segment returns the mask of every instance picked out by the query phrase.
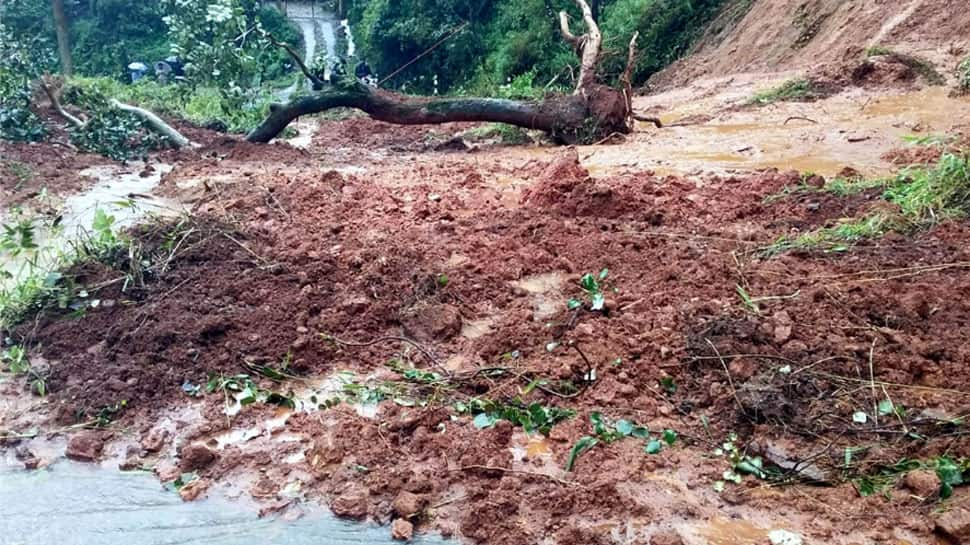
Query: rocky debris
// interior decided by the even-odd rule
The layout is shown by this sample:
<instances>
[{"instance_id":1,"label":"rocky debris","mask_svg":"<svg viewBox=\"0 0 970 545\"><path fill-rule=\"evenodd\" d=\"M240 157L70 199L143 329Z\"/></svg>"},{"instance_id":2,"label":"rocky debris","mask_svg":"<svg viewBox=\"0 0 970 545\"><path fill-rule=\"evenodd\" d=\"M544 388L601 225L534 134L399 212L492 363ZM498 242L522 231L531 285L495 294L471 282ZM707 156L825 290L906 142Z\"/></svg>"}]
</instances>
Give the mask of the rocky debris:
<instances>
[{"instance_id":1,"label":"rocky debris","mask_svg":"<svg viewBox=\"0 0 970 545\"><path fill-rule=\"evenodd\" d=\"M405 333L419 341L443 341L453 338L461 331L462 321L459 310L454 306L446 304L439 305L418 305L409 309L403 313L401 320Z\"/></svg>"},{"instance_id":2,"label":"rocky debris","mask_svg":"<svg viewBox=\"0 0 970 545\"><path fill-rule=\"evenodd\" d=\"M354 519L360 520L366 518L368 510L368 496L365 490L357 487L353 487L339 495L333 500L330 507L333 513L339 517Z\"/></svg>"},{"instance_id":3,"label":"rocky debris","mask_svg":"<svg viewBox=\"0 0 970 545\"><path fill-rule=\"evenodd\" d=\"M141 439L140 445L147 453L154 453L158 452L163 448L168 436L168 431L160 428L153 429Z\"/></svg>"},{"instance_id":4,"label":"rocky debris","mask_svg":"<svg viewBox=\"0 0 970 545\"><path fill-rule=\"evenodd\" d=\"M391 526L392 539L402 541L410 541L413 537L414 527L412 523L407 520L399 517L398 519L394 520Z\"/></svg>"},{"instance_id":5,"label":"rocky debris","mask_svg":"<svg viewBox=\"0 0 970 545\"><path fill-rule=\"evenodd\" d=\"M182 448L180 455L179 469L183 472L191 472L200 470L205 468L212 464L218 457L217 453L205 445L204 444L190 444Z\"/></svg>"},{"instance_id":6,"label":"rocky debris","mask_svg":"<svg viewBox=\"0 0 970 545\"><path fill-rule=\"evenodd\" d=\"M90 431L83 431L72 436L68 443L65 454L70 459L83 462L95 462L100 456L104 447L104 438L100 432Z\"/></svg>"},{"instance_id":7,"label":"rocky debris","mask_svg":"<svg viewBox=\"0 0 970 545\"><path fill-rule=\"evenodd\" d=\"M426 501L424 497L414 493L406 491L401 491L392 503L392 508L400 517L411 517L421 512L425 505Z\"/></svg>"},{"instance_id":8,"label":"rocky debris","mask_svg":"<svg viewBox=\"0 0 970 545\"><path fill-rule=\"evenodd\" d=\"M970 545L970 508L962 507L955 507L942 514L936 521L936 530L951 539L957 545Z\"/></svg>"},{"instance_id":9,"label":"rocky debris","mask_svg":"<svg viewBox=\"0 0 970 545\"><path fill-rule=\"evenodd\" d=\"M779 344L783 344L791 338L792 332L793 321L788 312L786 311L779 311L772 316L773 324L773 334L775 342Z\"/></svg>"},{"instance_id":10,"label":"rocky debris","mask_svg":"<svg viewBox=\"0 0 970 545\"><path fill-rule=\"evenodd\" d=\"M830 482L833 476L814 463L802 461L806 459L793 453L791 442L778 440L768 442L761 450L762 455L771 463L785 470L790 471L810 481L819 483Z\"/></svg>"},{"instance_id":11,"label":"rocky debris","mask_svg":"<svg viewBox=\"0 0 970 545\"><path fill-rule=\"evenodd\" d=\"M649 545L683 545L684 543L680 535L674 531L670 530L668 531L662 531L654 535L650 538Z\"/></svg>"},{"instance_id":12,"label":"rocky debris","mask_svg":"<svg viewBox=\"0 0 970 545\"><path fill-rule=\"evenodd\" d=\"M127 448L125 458L119 465L119 469L122 471L133 471L139 469L142 465L142 461L139 455L139 447L132 445Z\"/></svg>"},{"instance_id":13,"label":"rocky debris","mask_svg":"<svg viewBox=\"0 0 970 545\"><path fill-rule=\"evenodd\" d=\"M207 479L196 479L182 486L178 492L183 501L189 502L194 501L202 497L209 487L210 483Z\"/></svg>"},{"instance_id":14,"label":"rocky debris","mask_svg":"<svg viewBox=\"0 0 970 545\"><path fill-rule=\"evenodd\" d=\"M940 491L941 482L935 471L924 469L918 469L907 473L903 480L903 485L908 489L918 496L925 499L933 496Z\"/></svg>"},{"instance_id":15,"label":"rocky debris","mask_svg":"<svg viewBox=\"0 0 970 545\"><path fill-rule=\"evenodd\" d=\"M16 458L23 463L26 470L34 470L40 467L41 461L30 449L25 446L20 446L15 451Z\"/></svg>"}]
</instances>

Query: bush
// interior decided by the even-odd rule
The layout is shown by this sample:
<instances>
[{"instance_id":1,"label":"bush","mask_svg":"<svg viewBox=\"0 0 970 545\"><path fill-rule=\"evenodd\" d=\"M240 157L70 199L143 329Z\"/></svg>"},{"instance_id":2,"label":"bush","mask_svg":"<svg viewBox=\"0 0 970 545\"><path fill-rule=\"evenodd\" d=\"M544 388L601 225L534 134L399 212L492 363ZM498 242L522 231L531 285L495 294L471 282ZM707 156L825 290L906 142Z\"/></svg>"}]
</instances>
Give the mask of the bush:
<instances>
[{"instance_id":1,"label":"bush","mask_svg":"<svg viewBox=\"0 0 970 545\"><path fill-rule=\"evenodd\" d=\"M45 66L45 58L37 56L38 52L14 40L3 24L0 24L0 138L15 141L38 141L47 133L43 123L31 109L31 82Z\"/></svg>"}]
</instances>

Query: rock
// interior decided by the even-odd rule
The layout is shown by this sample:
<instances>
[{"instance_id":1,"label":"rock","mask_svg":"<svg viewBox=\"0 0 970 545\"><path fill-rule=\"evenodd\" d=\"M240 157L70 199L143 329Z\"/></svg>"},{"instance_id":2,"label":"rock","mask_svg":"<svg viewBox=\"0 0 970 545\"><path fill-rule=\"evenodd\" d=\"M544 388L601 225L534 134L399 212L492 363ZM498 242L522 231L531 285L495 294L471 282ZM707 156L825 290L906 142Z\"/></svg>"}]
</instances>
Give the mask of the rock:
<instances>
[{"instance_id":1,"label":"rock","mask_svg":"<svg viewBox=\"0 0 970 545\"><path fill-rule=\"evenodd\" d=\"M955 507L942 514L936 521L936 529L948 537L958 545L970 545L970 508L962 507Z\"/></svg>"},{"instance_id":2,"label":"rock","mask_svg":"<svg viewBox=\"0 0 970 545\"><path fill-rule=\"evenodd\" d=\"M661 531L650 538L649 545L683 545L683 540L677 532L673 531Z\"/></svg>"},{"instance_id":3,"label":"rock","mask_svg":"<svg viewBox=\"0 0 970 545\"><path fill-rule=\"evenodd\" d=\"M197 479L182 486L179 490L179 494L183 501L190 502L202 497L209 487L209 481L205 479Z\"/></svg>"},{"instance_id":4,"label":"rock","mask_svg":"<svg viewBox=\"0 0 970 545\"><path fill-rule=\"evenodd\" d=\"M360 520L367 516L367 494L363 490L356 488L352 488L338 496L331 502L331 509L334 514L340 517Z\"/></svg>"},{"instance_id":5,"label":"rock","mask_svg":"<svg viewBox=\"0 0 970 545\"><path fill-rule=\"evenodd\" d=\"M181 451L179 468L183 473L197 471L205 468L212 464L217 458L217 453L210 448L202 444L195 443L183 447Z\"/></svg>"},{"instance_id":6,"label":"rock","mask_svg":"<svg viewBox=\"0 0 970 545\"><path fill-rule=\"evenodd\" d=\"M392 539L401 541L408 541L412 540L414 528L412 523L403 518L399 518L394 520L391 526Z\"/></svg>"},{"instance_id":7,"label":"rock","mask_svg":"<svg viewBox=\"0 0 970 545\"><path fill-rule=\"evenodd\" d=\"M462 320L458 308L452 305L441 304L439 305L425 305L413 307L404 313L401 320L405 333L420 341L445 341L454 337L461 332Z\"/></svg>"},{"instance_id":8,"label":"rock","mask_svg":"<svg viewBox=\"0 0 970 545\"><path fill-rule=\"evenodd\" d=\"M773 322L773 333L775 342L779 344L783 344L789 340L792 334L792 326L793 322L787 311L779 311L772 316Z\"/></svg>"},{"instance_id":9,"label":"rock","mask_svg":"<svg viewBox=\"0 0 970 545\"><path fill-rule=\"evenodd\" d=\"M151 430L148 434L141 439L140 445L146 452L151 453L159 452L163 448L168 435L168 430L157 428Z\"/></svg>"},{"instance_id":10,"label":"rock","mask_svg":"<svg viewBox=\"0 0 970 545\"><path fill-rule=\"evenodd\" d=\"M104 440L102 436L99 432L89 431L84 431L72 436L68 443L66 450L66 456L70 459L85 462L95 462L100 456L104 446Z\"/></svg>"},{"instance_id":11,"label":"rock","mask_svg":"<svg viewBox=\"0 0 970 545\"><path fill-rule=\"evenodd\" d=\"M392 508L400 517L410 517L419 513L424 507L425 501L422 496L406 491L401 491L392 503Z\"/></svg>"},{"instance_id":12,"label":"rock","mask_svg":"<svg viewBox=\"0 0 970 545\"><path fill-rule=\"evenodd\" d=\"M940 491L941 482L935 471L924 469L907 472L903 480L904 486L918 496L925 499L933 496Z\"/></svg>"},{"instance_id":13,"label":"rock","mask_svg":"<svg viewBox=\"0 0 970 545\"><path fill-rule=\"evenodd\" d=\"M119 465L119 470L124 471L131 471L139 469L142 464L142 462L139 456L138 447L132 445L127 448L125 458Z\"/></svg>"}]
</instances>

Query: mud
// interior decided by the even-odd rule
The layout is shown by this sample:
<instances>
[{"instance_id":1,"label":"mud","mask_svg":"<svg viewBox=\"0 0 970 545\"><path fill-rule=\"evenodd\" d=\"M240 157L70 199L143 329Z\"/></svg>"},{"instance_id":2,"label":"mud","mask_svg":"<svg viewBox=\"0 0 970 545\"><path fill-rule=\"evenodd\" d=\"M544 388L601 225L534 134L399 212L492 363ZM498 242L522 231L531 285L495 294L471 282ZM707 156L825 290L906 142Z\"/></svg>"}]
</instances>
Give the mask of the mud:
<instances>
[{"instance_id":1,"label":"mud","mask_svg":"<svg viewBox=\"0 0 970 545\"><path fill-rule=\"evenodd\" d=\"M847 447L863 473L900 460L970 453L967 436L950 421L970 412L967 337L970 333L970 223L956 219L909 238L895 233L837 254L805 252L766 258L757 250L782 236L838 224L875 206L876 192L847 198L816 192L766 199L802 182L804 170L831 177L849 166L866 174L893 172L902 133L954 132L968 103L928 90L893 97L860 87L811 104L786 104L759 110L737 107L767 80L741 77L637 99L640 108L696 124L638 133L619 146L440 148L470 126L393 127L361 118L321 119L308 148L250 145L225 136L197 153L173 156L174 169L162 177L159 193L193 205L193 231L161 275L126 292L118 282L96 292L103 304L78 320L50 312L10 334L50 370L47 399L30 398L20 377L0 381L4 445L41 466L64 450L31 432L51 431L56 439L125 401L102 434L104 457L131 467L149 467L166 483L191 466L203 480L186 498L202 498L216 485L257 501L265 514L288 509L295 489L305 501L321 501L342 517L395 524L395 532L436 532L468 543L527 544L763 543L773 531L795 532L811 544L933 543L941 513L936 502L902 482L866 499L842 475ZM504 420L482 430L454 405L475 398L534 402L577 411L547 434L527 434ZM591 429L592 412L680 434L677 443L652 456L634 439L597 446L581 456L571 473L564 470L572 446ZM785 486L769 486L751 476L715 491L730 465L714 452L734 434L743 453L761 456L775 468L800 468ZM465 378L442 390L410 387L376 399L325 403L346 393L345 382L401 385L401 367ZM289 409L204 389L210 378L243 374L294 401ZM584 297L579 278L604 269L605 312L570 309L569 299ZM87 286L118 276L108 267L87 266L74 275ZM140 233L147 256L165 248L164 234L156 229ZM872 408L888 397L909 416L901 422ZM283 379L258 378L260 365L286 371ZM754 157L739 162L722 157L746 146ZM947 507L967 502L967 488L957 488ZM576 395L531 385L573 384ZM479 371L495 366L514 372L499 378ZM755 310L743 304L739 286L757 302ZM794 114L819 123L783 123ZM864 425L852 419L859 411L871 415Z\"/></svg>"}]
</instances>

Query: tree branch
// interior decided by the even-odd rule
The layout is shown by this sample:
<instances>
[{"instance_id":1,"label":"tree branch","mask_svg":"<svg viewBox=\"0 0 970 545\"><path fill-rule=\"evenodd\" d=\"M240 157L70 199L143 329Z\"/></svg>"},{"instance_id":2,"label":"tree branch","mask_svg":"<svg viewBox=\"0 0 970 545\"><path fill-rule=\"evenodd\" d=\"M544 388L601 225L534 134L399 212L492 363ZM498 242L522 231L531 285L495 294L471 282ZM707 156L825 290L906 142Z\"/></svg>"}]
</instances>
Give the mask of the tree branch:
<instances>
[{"instance_id":1,"label":"tree branch","mask_svg":"<svg viewBox=\"0 0 970 545\"><path fill-rule=\"evenodd\" d=\"M64 109L59 99L58 93L51 87L49 76L43 76L40 80L40 86L45 93L60 116L61 116L74 126L77 128L83 128L86 126L86 122L72 115Z\"/></svg>"},{"instance_id":2,"label":"tree branch","mask_svg":"<svg viewBox=\"0 0 970 545\"><path fill-rule=\"evenodd\" d=\"M156 132L164 136L179 148L192 147L198 147L198 146L165 122L153 112L134 106L119 102L118 100L112 98L109 102L111 106L134 115L140 118L144 121Z\"/></svg>"},{"instance_id":3,"label":"tree branch","mask_svg":"<svg viewBox=\"0 0 970 545\"><path fill-rule=\"evenodd\" d=\"M581 66L575 94L585 94L586 90L595 83L597 64L598 66L602 40L602 36L599 28L593 16L592 10L586 0L575 0L582 12L584 21L587 28L581 54Z\"/></svg>"},{"instance_id":4,"label":"tree branch","mask_svg":"<svg viewBox=\"0 0 970 545\"><path fill-rule=\"evenodd\" d=\"M302 72L311 82L314 90L320 90L327 84L311 72L300 55L288 43L280 41L271 33L266 31L262 31L263 34L272 44L285 50L295 62Z\"/></svg>"}]
</instances>

